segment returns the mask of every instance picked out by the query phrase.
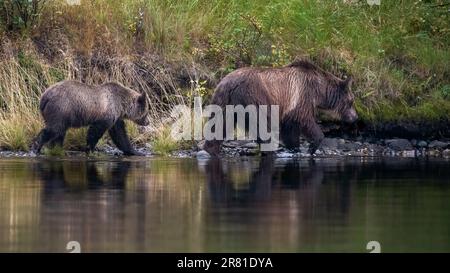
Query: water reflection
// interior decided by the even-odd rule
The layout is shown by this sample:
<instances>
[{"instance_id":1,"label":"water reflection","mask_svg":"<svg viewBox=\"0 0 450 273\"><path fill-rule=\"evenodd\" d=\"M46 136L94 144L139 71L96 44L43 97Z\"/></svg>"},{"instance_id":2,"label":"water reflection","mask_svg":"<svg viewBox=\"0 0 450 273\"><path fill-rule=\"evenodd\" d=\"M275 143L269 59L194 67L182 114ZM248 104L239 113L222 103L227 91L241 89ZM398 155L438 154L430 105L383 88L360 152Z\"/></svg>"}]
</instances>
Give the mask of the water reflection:
<instances>
[{"instance_id":1,"label":"water reflection","mask_svg":"<svg viewBox=\"0 0 450 273\"><path fill-rule=\"evenodd\" d=\"M332 194L323 197L320 189L329 178L325 179L326 170L329 163L313 160L300 161L296 160L284 160L280 161L272 157L263 157L259 162L249 161L240 161L210 160L206 169L208 186L212 200L223 206L254 206L256 202L260 202L262 206L272 207L270 203L274 197L272 191L276 195L281 192L288 195L285 200L302 203L295 205L306 209L306 211L317 213L323 208L327 215L336 211L345 214L350 206L350 183L356 179L355 172L350 172L345 169L332 180L338 179L340 183L336 187ZM326 200L328 205L321 207L315 207L316 204L320 204L317 199ZM338 170L338 165L333 166ZM346 166L342 161L341 165Z\"/></svg>"},{"instance_id":2,"label":"water reflection","mask_svg":"<svg viewBox=\"0 0 450 273\"><path fill-rule=\"evenodd\" d=\"M73 240L82 241L82 249L97 249L120 248L125 239L123 235L128 224L132 224L137 235L141 227L138 221L126 222L127 218L124 211L126 207L126 182L132 163L128 161L97 162L81 160L76 161L40 161L35 164L33 172L37 173L42 181L40 220L45 225L40 225L40 240L48 242L49 246L43 246L43 249L61 248L67 242ZM137 248L139 246L140 240L135 240ZM138 216L142 209L134 211ZM132 196L139 199L140 194Z\"/></svg>"},{"instance_id":3,"label":"water reflection","mask_svg":"<svg viewBox=\"0 0 450 273\"><path fill-rule=\"evenodd\" d=\"M200 161L193 159L164 159L132 160L121 159L87 160L83 158L64 159L0 160L0 251L49 251L64 252L66 242L74 240L79 241L83 251L144 251L148 252L199 251L349 251L365 252L365 244L371 240L380 240L385 251L450 251L450 206L449 161L443 160L434 161L410 159L371 159L357 158L300 160L264 157Z\"/></svg>"},{"instance_id":4,"label":"water reflection","mask_svg":"<svg viewBox=\"0 0 450 273\"><path fill-rule=\"evenodd\" d=\"M211 222L215 222L222 226L224 232L230 232L229 227L240 226L242 232L254 235L248 240L254 240L253 244L257 245L256 249L274 249L280 251L294 251L332 233L323 232L323 229L338 227L348 224L351 182L354 177L350 175L340 177L338 185L333 183L330 189L326 184L328 173L326 173L328 163L314 160L299 161L295 160L277 160L271 157L263 157L259 162L249 161L239 161L214 160L210 161L206 169L209 191L212 202ZM245 245L250 242L231 242L231 246L245 249ZM239 213L229 213L237 209Z\"/></svg>"},{"instance_id":5,"label":"water reflection","mask_svg":"<svg viewBox=\"0 0 450 273\"><path fill-rule=\"evenodd\" d=\"M45 191L48 195L63 190L103 189L124 189L131 162L125 161L114 162L107 167L107 172L103 177L99 171L97 166L100 163L92 161L49 161L43 160L34 165L35 169L32 171L39 175L44 184Z\"/></svg>"}]
</instances>

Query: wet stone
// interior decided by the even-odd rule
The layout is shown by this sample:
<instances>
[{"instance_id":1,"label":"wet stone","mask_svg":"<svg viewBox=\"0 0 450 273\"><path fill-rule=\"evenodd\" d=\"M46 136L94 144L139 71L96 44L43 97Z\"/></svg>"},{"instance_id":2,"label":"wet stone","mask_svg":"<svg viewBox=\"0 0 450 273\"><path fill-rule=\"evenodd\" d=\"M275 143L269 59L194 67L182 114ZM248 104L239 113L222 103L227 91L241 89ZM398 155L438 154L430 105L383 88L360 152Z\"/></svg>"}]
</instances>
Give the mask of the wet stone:
<instances>
[{"instance_id":1,"label":"wet stone","mask_svg":"<svg viewBox=\"0 0 450 273\"><path fill-rule=\"evenodd\" d=\"M235 148L235 147L239 147L240 145L241 144L237 141L224 141L223 144L224 147Z\"/></svg>"},{"instance_id":2,"label":"wet stone","mask_svg":"<svg viewBox=\"0 0 450 273\"><path fill-rule=\"evenodd\" d=\"M385 141L388 147L396 151L402 151L409 150L413 150L413 147L410 141L406 139L390 139Z\"/></svg>"},{"instance_id":3,"label":"wet stone","mask_svg":"<svg viewBox=\"0 0 450 273\"><path fill-rule=\"evenodd\" d=\"M422 148L426 148L428 145L429 144L425 141L420 141L417 143L417 147Z\"/></svg>"},{"instance_id":4,"label":"wet stone","mask_svg":"<svg viewBox=\"0 0 450 273\"><path fill-rule=\"evenodd\" d=\"M359 149L361 145L354 142L348 142L350 143L345 143L338 146L338 148L344 151L353 151Z\"/></svg>"},{"instance_id":5,"label":"wet stone","mask_svg":"<svg viewBox=\"0 0 450 273\"><path fill-rule=\"evenodd\" d=\"M429 143L428 147L433 149L434 148L439 149L443 149L447 147L448 145L448 143L436 140L435 140L430 143Z\"/></svg>"},{"instance_id":6,"label":"wet stone","mask_svg":"<svg viewBox=\"0 0 450 273\"><path fill-rule=\"evenodd\" d=\"M295 154L291 153L285 151L284 151L277 153L277 157L282 158L291 158L295 156L293 155Z\"/></svg>"},{"instance_id":7,"label":"wet stone","mask_svg":"<svg viewBox=\"0 0 450 273\"><path fill-rule=\"evenodd\" d=\"M442 156L445 157L450 157L450 149L446 149L442 152Z\"/></svg>"},{"instance_id":8,"label":"wet stone","mask_svg":"<svg viewBox=\"0 0 450 273\"><path fill-rule=\"evenodd\" d=\"M239 154L242 155L254 155L258 154L258 150L256 149L240 149L240 150Z\"/></svg>"},{"instance_id":9,"label":"wet stone","mask_svg":"<svg viewBox=\"0 0 450 273\"><path fill-rule=\"evenodd\" d=\"M257 149L258 149L258 144L255 142L248 142L247 144L246 142L243 146L242 144L242 148Z\"/></svg>"},{"instance_id":10,"label":"wet stone","mask_svg":"<svg viewBox=\"0 0 450 273\"><path fill-rule=\"evenodd\" d=\"M339 144L339 140L335 138L324 138L321 143L320 148L329 149L337 149Z\"/></svg>"},{"instance_id":11,"label":"wet stone","mask_svg":"<svg viewBox=\"0 0 450 273\"><path fill-rule=\"evenodd\" d=\"M415 157L416 155L415 151L413 150L409 150L411 151L404 151L402 152L402 156L407 157Z\"/></svg>"},{"instance_id":12,"label":"wet stone","mask_svg":"<svg viewBox=\"0 0 450 273\"><path fill-rule=\"evenodd\" d=\"M429 149L426 153L426 155L431 156L439 156L440 154L438 150L432 149L430 151Z\"/></svg>"},{"instance_id":13,"label":"wet stone","mask_svg":"<svg viewBox=\"0 0 450 273\"><path fill-rule=\"evenodd\" d=\"M202 150L196 153L196 157L202 159L210 158L211 157L209 153L204 150Z\"/></svg>"}]
</instances>

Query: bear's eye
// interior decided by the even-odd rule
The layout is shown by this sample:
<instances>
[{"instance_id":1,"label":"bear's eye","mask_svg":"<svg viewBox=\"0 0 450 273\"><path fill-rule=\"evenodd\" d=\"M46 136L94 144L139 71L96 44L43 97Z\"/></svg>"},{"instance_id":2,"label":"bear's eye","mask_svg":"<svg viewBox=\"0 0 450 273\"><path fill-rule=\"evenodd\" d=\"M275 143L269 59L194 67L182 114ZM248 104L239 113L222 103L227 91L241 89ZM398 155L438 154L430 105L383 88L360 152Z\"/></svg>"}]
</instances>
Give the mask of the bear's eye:
<instances>
[{"instance_id":1,"label":"bear's eye","mask_svg":"<svg viewBox=\"0 0 450 273\"><path fill-rule=\"evenodd\" d=\"M139 96L138 99L138 103L140 104L144 104L145 102L145 97L143 96Z\"/></svg>"}]
</instances>

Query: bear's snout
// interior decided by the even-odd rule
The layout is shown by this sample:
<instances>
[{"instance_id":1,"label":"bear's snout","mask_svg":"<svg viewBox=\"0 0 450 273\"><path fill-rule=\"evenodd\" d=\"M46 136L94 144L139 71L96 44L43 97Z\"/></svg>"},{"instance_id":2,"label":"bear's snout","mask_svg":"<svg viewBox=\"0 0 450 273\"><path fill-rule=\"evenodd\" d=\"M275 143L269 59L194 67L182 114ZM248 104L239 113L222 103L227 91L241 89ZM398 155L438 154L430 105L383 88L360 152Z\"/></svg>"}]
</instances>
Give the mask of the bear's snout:
<instances>
[{"instance_id":1,"label":"bear's snout","mask_svg":"<svg viewBox=\"0 0 450 273\"><path fill-rule=\"evenodd\" d=\"M350 108L343 117L343 121L347 123L353 123L357 121L358 119L358 115L355 109L354 108Z\"/></svg>"}]
</instances>

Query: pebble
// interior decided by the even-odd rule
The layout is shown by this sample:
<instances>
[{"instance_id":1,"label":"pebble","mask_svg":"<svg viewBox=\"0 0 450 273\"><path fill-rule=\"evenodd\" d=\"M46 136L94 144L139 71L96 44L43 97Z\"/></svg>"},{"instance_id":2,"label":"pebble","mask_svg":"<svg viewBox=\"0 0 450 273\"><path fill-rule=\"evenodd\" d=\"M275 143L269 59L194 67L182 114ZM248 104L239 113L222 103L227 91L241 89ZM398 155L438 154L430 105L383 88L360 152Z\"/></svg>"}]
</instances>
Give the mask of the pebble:
<instances>
[{"instance_id":1,"label":"pebble","mask_svg":"<svg viewBox=\"0 0 450 273\"><path fill-rule=\"evenodd\" d=\"M402 152L402 156L407 157L415 157L416 154L414 150L410 150L408 151L404 151Z\"/></svg>"},{"instance_id":2,"label":"pebble","mask_svg":"<svg viewBox=\"0 0 450 273\"><path fill-rule=\"evenodd\" d=\"M388 147L396 151L413 150L413 147L410 141L406 139L389 139L385 141L385 142Z\"/></svg>"},{"instance_id":3,"label":"pebble","mask_svg":"<svg viewBox=\"0 0 450 273\"><path fill-rule=\"evenodd\" d=\"M419 141L417 144L418 147L423 148L427 147L428 145L429 144L425 141Z\"/></svg>"},{"instance_id":4,"label":"pebble","mask_svg":"<svg viewBox=\"0 0 450 273\"><path fill-rule=\"evenodd\" d=\"M446 157L450 157L450 149L446 149L442 152L442 156L448 158Z\"/></svg>"},{"instance_id":5,"label":"pebble","mask_svg":"<svg viewBox=\"0 0 450 273\"><path fill-rule=\"evenodd\" d=\"M324 138L320 146L321 148L336 149L337 149L339 144L339 140L335 138Z\"/></svg>"},{"instance_id":6,"label":"pebble","mask_svg":"<svg viewBox=\"0 0 450 273\"><path fill-rule=\"evenodd\" d=\"M255 142L249 142L240 147L245 148L254 149L258 149L259 145Z\"/></svg>"},{"instance_id":7,"label":"pebble","mask_svg":"<svg viewBox=\"0 0 450 273\"><path fill-rule=\"evenodd\" d=\"M282 158L290 158L294 157L294 154L293 153L285 152L284 151L282 152L277 153L277 157Z\"/></svg>"},{"instance_id":8,"label":"pebble","mask_svg":"<svg viewBox=\"0 0 450 273\"><path fill-rule=\"evenodd\" d=\"M430 148L435 148L442 149L447 147L448 145L449 147L448 143L436 140L435 140L431 142L430 142L428 146Z\"/></svg>"},{"instance_id":9,"label":"pebble","mask_svg":"<svg viewBox=\"0 0 450 273\"><path fill-rule=\"evenodd\" d=\"M200 159L204 159L209 158L212 156L209 153L204 150L200 150L202 151L197 152L195 156Z\"/></svg>"}]
</instances>

